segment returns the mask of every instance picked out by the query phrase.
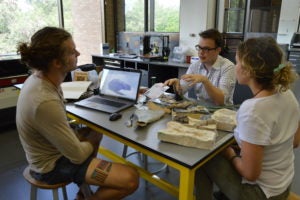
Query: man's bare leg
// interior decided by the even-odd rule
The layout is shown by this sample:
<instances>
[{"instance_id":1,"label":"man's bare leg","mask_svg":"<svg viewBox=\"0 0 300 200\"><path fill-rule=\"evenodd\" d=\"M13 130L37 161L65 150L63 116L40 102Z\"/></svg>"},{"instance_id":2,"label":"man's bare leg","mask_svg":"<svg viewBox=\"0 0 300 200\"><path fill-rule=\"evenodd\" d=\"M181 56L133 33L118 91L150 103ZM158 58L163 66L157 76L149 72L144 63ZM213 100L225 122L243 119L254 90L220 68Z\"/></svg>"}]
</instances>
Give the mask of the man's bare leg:
<instances>
[{"instance_id":1,"label":"man's bare leg","mask_svg":"<svg viewBox=\"0 0 300 200\"><path fill-rule=\"evenodd\" d=\"M138 188L139 182L139 176L137 172L134 168L122 164L114 163L99 159L93 159L88 168L86 175L86 181L88 184L101 186L88 200L118 200L123 198L134 192Z\"/></svg>"}]
</instances>

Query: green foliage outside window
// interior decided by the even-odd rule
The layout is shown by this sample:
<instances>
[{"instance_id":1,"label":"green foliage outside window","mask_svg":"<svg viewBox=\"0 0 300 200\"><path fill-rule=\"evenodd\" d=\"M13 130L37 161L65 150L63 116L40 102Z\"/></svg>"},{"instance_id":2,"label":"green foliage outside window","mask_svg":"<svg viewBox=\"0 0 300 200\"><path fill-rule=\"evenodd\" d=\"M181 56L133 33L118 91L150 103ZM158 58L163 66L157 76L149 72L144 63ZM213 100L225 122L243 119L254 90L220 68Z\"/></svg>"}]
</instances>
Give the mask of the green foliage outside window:
<instances>
[{"instance_id":1,"label":"green foliage outside window","mask_svg":"<svg viewBox=\"0 0 300 200\"><path fill-rule=\"evenodd\" d=\"M155 6L155 31L158 32L179 32L179 6L166 6L159 4Z\"/></svg>"},{"instance_id":2,"label":"green foliage outside window","mask_svg":"<svg viewBox=\"0 0 300 200\"><path fill-rule=\"evenodd\" d=\"M144 0L134 0L136 1L131 0L127 1L125 1L125 21L126 25L125 28L127 32L143 32L144 30Z\"/></svg>"},{"instance_id":3,"label":"green foliage outside window","mask_svg":"<svg viewBox=\"0 0 300 200\"><path fill-rule=\"evenodd\" d=\"M155 32L179 32L179 13L180 1L172 0L155 0L154 29ZM125 28L127 32L144 32L144 0L127 0L126 3L125 20L126 28ZM151 18L149 15L149 20Z\"/></svg>"},{"instance_id":4,"label":"green foliage outside window","mask_svg":"<svg viewBox=\"0 0 300 200\"><path fill-rule=\"evenodd\" d=\"M57 0L34 0L14 1L13 3L10 1L0 0L0 54L15 54L17 45L20 42L29 41L32 34L42 27L47 26L59 26L58 19L58 15Z\"/></svg>"}]
</instances>

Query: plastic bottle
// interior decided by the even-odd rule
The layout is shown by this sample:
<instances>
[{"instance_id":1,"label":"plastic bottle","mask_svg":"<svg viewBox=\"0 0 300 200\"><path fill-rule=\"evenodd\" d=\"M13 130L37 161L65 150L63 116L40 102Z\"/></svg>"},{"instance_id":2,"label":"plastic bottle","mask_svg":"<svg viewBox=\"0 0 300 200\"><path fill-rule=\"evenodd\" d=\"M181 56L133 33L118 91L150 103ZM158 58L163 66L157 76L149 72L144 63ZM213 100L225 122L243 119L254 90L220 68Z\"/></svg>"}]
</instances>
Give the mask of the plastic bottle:
<instances>
[{"instance_id":1,"label":"plastic bottle","mask_svg":"<svg viewBox=\"0 0 300 200\"><path fill-rule=\"evenodd\" d=\"M151 88L156 82L156 78L157 77L153 76L151 78L151 86L150 84Z\"/></svg>"}]
</instances>

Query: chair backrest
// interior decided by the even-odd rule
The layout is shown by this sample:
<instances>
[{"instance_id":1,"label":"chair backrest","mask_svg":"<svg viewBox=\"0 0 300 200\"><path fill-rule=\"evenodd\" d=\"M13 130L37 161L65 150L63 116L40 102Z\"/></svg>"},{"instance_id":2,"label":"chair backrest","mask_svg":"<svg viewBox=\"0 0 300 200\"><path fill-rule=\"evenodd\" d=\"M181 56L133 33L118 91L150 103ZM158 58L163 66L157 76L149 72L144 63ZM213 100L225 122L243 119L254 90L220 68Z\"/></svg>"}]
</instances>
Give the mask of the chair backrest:
<instances>
[{"instance_id":1,"label":"chair backrest","mask_svg":"<svg viewBox=\"0 0 300 200\"><path fill-rule=\"evenodd\" d=\"M253 96L252 92L248 86L244 85L242 85L236 82L235 89L233 95L233 101L234 105L238 105L242 103L244 100L252 98Z\"/></svg>"},{"instance_id":2,"label":"chair backrest","mask_svg":"<svg viewBox=\"0 0 300 200\"><path fill-rule=\"evenodd\" d=\"M234 91L233 96L233 104L236 105L240 105L244 100L249 99L253 97L253 94L249 87L245 85L242 85L236 82ZM195 92L193 88L192 88L188 90L188 97L191 98L196 98Z\"/></svg>"}]
</instances>

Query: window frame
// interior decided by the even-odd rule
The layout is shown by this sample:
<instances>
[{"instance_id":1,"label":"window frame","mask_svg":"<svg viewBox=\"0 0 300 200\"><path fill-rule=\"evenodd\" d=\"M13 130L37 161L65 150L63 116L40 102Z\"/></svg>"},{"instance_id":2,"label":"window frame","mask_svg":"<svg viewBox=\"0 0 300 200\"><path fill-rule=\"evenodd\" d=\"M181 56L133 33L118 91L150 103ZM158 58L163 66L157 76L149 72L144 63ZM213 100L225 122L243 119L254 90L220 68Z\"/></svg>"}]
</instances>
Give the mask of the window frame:
<instances>
[{"instance_id":1,"label":"window frame","mask_svg":"<svg viewBox=\"0 0 300 200\"><path fill-rule=\"evenodd\" d=\"M155 32L159 33L159 31L156 31L155 28L155 0L144 0L144 30L138 31L135 32ZM123 11L124 15L124 19L122 23L124 23L124 30L118 30L121 31L128 32L128 30L126 30L126 20L125 15L126 11L125 8L126 0L123 1L124 5L124 9ZM179 29L178 31L175 32L179 32ZM118 23L120 23L119 21ZM117 13L117 10L116 11Z\"/></svg>"}]
</instances>

